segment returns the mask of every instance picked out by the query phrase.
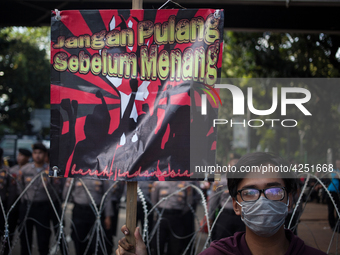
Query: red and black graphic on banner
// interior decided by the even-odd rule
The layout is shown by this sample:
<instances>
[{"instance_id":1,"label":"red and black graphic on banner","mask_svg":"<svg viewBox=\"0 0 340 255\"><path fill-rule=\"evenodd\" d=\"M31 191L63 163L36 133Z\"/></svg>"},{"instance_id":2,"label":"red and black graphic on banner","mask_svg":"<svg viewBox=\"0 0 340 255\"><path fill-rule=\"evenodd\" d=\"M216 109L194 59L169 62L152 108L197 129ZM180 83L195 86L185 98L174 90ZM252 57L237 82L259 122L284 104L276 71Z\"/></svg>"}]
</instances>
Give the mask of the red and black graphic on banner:
<instances>
[{"instance_id":1,"label":"red and black graphic on banner","mask_svg":"<svg viewBox=\"0 0 340 255\"><path fill-rule=\"evenodd\" d=\"M205 148L199 158L214 158L216 146L216 130L200 114L200 94L207 92L210 96L217 93L212 87L220 75L223 43L223 11L207 9L190 10L176 10L93 10L52 12L51 23L51 176L88 177L117 180L181 180L190 178L192 174L190 170L190 146L201 146ZM193 125L202 127L198 133L199 141L190 139L190 129ZM216 104L211 100L208 108L217 108Z\"/></svg>"}]
</instances>

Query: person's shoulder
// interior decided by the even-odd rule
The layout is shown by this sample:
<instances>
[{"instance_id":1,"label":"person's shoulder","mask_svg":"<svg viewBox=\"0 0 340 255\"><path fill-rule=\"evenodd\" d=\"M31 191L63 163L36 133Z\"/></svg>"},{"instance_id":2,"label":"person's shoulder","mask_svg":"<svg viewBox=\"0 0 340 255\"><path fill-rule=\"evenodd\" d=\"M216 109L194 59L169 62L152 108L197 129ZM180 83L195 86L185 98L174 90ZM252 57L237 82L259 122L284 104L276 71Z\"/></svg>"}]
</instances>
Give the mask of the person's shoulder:
<instances>
[{"instance_id":1,"label":"person's shoulder","mask_svg":"<svg viewBox=\"0 0 340 255\"><path fill-rule=\"evenodd\" d=\"M324 252L309 246L304 243L304 241L297 236L293 234L290 230L286 230L286 236L290 242L290 245L288 250L286 254L289 255L325 255L326 253Z\"/></svg>"},{"instance_id":2,"label":"person's shoulder","mask_svg":"<svg viewBox=\"0 0 340 255\"><path fill-rule=\"evenodd\" d=\"M0 171L5 174L1 174L3 175L8 173L9 171L9 167L5 165L3 165L0 167Z\"/></svg>"},{"instance_id":3,"label":"person's shoulder","mask_svg":"<svg viewBox=\"0 0 340 255\"><path fill-rule=\"evenodd\" d=\"M211 246L209 247L200 253L198 254L201 255L222 255L226 253L222 253L224 252L218 250Z\"/></svg>"},{"instance_id":4,"label":"person's shoulder","mask_svg":"<svg viewBox=\"0 0 340 255\"><path fill-rule=\"evenodd\" d=\"M18 169L19 169L20 166L17 164L15 166L14 164L11 168L10 166L10 171L14 171Z\"/></svg>"},{"instance_id":5,"label":"person's shoulder","mask_svg":"<svg viewBox=\"0 0 340 255\"><path fill-rule=\"evenodd\" d=\"M25 173L25 172L30 170L34 167L34 163L33 162L29 162L31 163L28 163L21 167L20 171L23 173Z\"/></svg>"},{"instance_id":6,"label":"person's shoulder","mask_svg":"<svg viewBox=\"0 0 340 255\"><path fill-rule=\"evenodd\" d=\"M325 255L328 254L324 252L315 248L311 247L307 245L305 246L305 250L304 254L309 255Z\"/></svg>"},{"instance_id":7,"label":"person's shoulder","mask_svg":"<svg viewBox=\"0 0 340 255\"><path fill-rule=\"evenodd\" d=\"M215 241L212 242L209 248L206 249L201 253L199 255L240 255L245 255L250 254L247 247L245 247L244 232L237 232L232 236Z\"/></svg>"},{"instance_id":8,"label":"person's shoulder","mask_svg":"<svg viewBox=\"0 0 340 255\"><path fill-rule=\"evenodd\" d=\"M20 166L19 165L15 165L13 166L9 169L9 173L12 177L16 178L19 174L20 170Z\"/></svg>"}]
</instances>

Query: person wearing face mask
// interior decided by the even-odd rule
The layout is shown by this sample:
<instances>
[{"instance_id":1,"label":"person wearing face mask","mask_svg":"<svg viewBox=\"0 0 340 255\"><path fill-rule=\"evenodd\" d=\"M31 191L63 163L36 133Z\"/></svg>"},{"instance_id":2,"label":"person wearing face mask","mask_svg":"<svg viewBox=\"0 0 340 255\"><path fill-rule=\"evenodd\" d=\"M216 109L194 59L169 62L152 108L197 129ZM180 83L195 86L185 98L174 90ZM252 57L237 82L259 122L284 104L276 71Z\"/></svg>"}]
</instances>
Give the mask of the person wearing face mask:
<instances>
[{"instance_id":1,"label":"person wearing face mask","mask_svg":"<svg viewBox=\"0 0 340 255\"><path fill-rule=\"evenodd\" d=\"M233 207L235 214L240 216L246 227L246 232L236 232L233 236L225 238L212 242L209 248L205 249L200 255L257 255L264 254L287 255L322 255L326 253L308 246L299 238L293 234L290 230L284 229L285 218L288 214L289 194L296 192L296 180L292 173L285 173L279 172L270 174L262 172L266 168L278 166L287 166L286 161L279 157L268 153L256 152L242 156L236 165L236 173L228 173L228 186L230 194L233 200ZM137 228L134 234L136 241L135 254L140 255L147 255L145 247ZM119 245L116 254L121 255L131 254L132 247L124 238L119 241ZM260 172L239 173L239 170L248 166L251 167L255 165ZM127 227L123 225L122 230L125 235L129 233Z\"/></svg>"},{"instance_id":2,"label":"person wearing face mask","mask_svg":"<svg viewBox=\"0 0 340 255\"><path fill-rule=\"evenodd\" d=\"M288 166L287 162L281 158L269 153L258 152L248 154L242 157L236 165L237 170L244 169L248 166L257 166L261 173L255 172L243 174L236 173L228 175L228 186L230 194L233 200L233 207L235 214L241 216L241 220L246 224L246 232L237 232L232 237L221 239L212 243L209 248L203 251L201 255L239 254L246 255L268 254L285 255L320 255L326 253L305 245L303 241L292 233L290 230L284 229L284 225L285 219L288 214L289 199L289 195L296 193L296 177L291 173L282 173L282 172L262 174L262 170L277 166Z\"/></svg>"}]
</instances>

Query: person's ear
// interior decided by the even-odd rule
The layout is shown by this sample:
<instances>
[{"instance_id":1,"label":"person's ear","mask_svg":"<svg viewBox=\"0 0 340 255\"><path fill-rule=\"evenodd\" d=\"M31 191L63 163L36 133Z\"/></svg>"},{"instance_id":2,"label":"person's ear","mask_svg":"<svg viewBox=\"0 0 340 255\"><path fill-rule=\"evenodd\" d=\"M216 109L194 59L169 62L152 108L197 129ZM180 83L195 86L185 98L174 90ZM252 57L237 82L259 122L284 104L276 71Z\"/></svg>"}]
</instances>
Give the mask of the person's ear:
<instances>
[{"instance_id":1,"label":"person's ear","mask_svg":"<svg viewBox=\"0 0 340 255\"><path fill-rule=\"evenodd\" d=\"M236 198L232 198L233 203L233 207L235 214L240 216L241 214L241 206L236 202Z\"/></svg>"}]
</instances>

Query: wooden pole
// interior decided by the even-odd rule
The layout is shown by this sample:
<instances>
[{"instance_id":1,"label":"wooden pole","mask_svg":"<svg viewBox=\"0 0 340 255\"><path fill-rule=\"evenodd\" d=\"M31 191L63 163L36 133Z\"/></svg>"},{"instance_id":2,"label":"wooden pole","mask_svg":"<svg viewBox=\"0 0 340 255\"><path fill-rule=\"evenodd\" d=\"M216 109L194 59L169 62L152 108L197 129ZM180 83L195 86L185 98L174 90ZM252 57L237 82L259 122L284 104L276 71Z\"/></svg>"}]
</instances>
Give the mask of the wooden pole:
<instances>
[{"instance_id":1,"label":"wooden pole","mask_svg":"<svg viewBox=\"0 0 340 255\"><path fill-rule=\"evenodd\" d=\"M128 242L134 246L133 250L131 252L135 253L135 245L136 245L134 236L134 232L136 227L137 209L137 182L127 182L127 191L126 212L126 225L127 227L130 231L129 235L126 236ZM142 6L143 0L132 0L132 9L142 9Z\"/></svg>"},{"instance_id":2,"label":"wooden pole","mask_svg":"<svg viewBox=\"0 0 340 255\"><path fill-rule=\"evenodd\" d=\"M142 4L143 4L143 0L132 0L132 9L143 9Z\"/></svg>"},{"instance_id":3,"label":"wooden pole","mask_svg":"<svg viewBox=\"0 0 340 255\"><path fill-rule=\"evenodd\" d=\"M135 243L134 232L136 227L137 209L137 182L127 182L127 191L126 212L126 225L127 227L130 231L129 235L127 235L127 241L134 246L133 253L135 252Z\"/></svg>"}]
</instances>

